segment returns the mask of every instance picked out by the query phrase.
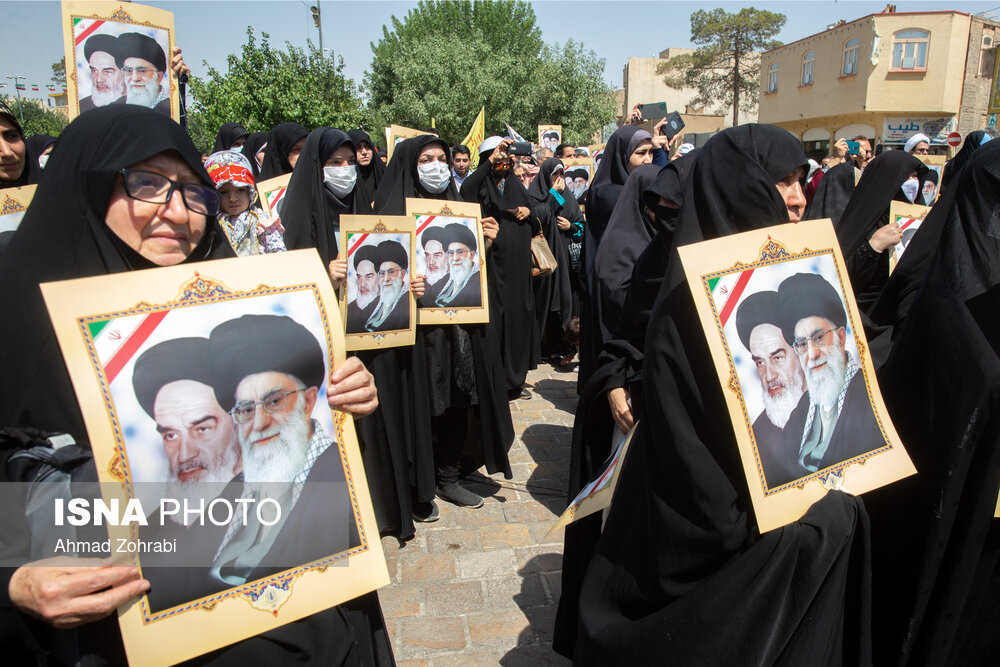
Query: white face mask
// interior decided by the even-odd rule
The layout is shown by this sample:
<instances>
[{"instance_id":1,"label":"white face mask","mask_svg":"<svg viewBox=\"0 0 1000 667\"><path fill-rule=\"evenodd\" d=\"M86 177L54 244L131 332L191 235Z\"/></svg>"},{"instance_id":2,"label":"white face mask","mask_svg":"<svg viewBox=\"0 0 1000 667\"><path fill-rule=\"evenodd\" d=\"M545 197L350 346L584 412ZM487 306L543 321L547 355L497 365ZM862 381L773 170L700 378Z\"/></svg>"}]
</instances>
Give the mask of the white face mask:
<instances>
[{"instance_id":1,"label":"white face mask","mask_svg":"<svg viewBox=\"0 0 1000 667\"><path fill-rule=\"evenodd\" d=\"M914 178L910 178L902 184L902 189L904 194L911 203L915 201L920 186L918 179Z\"/></svg>"},{"instance_id":2,"label":"white face mask","mask_svg":"<svg viewBox=\"0 0 1000 667\"><path fill-rule=\"evenodd\" d=\"M330 188L336 197L343 197L352 192L355 186L357 175L356 166L352 165L338 167L324 167L324 181Z\"/></svg>"},{"instance_id":3,"label":"white face mask","mask_svg":"<svg viewBox=\"0 0 1000 667\"><path fill-rule=\"evenodd\" d=\"M49 156L50 155L46 154L38 158L38 162L40 167L44 169L47 163Z\"/></svg>"},{"instance_id":4,"label":"white face mask","mask_svg":"<svg viewBox=\"0 0 1000 667\"><path fill-rule=\"evenodd\" d=\"M436 160L432 162L418 165L418 175L420 184L429 192L435 194L442 192L446 189L451 179L451 173L448 167L447 163Z\"/></svg>"}]
</instances>

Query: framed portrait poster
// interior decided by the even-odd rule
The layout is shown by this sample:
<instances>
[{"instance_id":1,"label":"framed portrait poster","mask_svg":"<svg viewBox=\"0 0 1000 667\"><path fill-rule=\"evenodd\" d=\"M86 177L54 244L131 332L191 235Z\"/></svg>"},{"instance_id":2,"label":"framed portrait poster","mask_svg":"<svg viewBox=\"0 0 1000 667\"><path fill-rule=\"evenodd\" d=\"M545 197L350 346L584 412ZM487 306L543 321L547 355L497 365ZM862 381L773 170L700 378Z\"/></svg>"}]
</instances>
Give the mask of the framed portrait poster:
<instances>
[{"instance_id":1,"label":"framed portrait poster","mask_svg":"<svg viewBox=\"0 0 1000 667\"><path fill-rule=\"evenodd\" d=\"M168 11L136 4L104 1L79 1L63 0L62 5L62 21L64 38L69 121L88 109L113 104L133 104L152 108L179 121L179 92L170 65L175 40L173 14Z\"/></svg>"},{"instance_id":2,"label":"framed portrait poster","mask_svg":"<svg viewBox=\"0 0 1000 667\"><path fill-rule=\"evenodd\" d=\"M17 229L34 195L37 185L27 185L0 190L0 233L7 232L12 232Z\"/></svg>"},{"instance_id":3,"label":"framed portrait poster","mask_svg":"<svg viewBox=\"0 0 1000 667\"><path fill-rule=\"evenodd\" d=\"M567 508L547 532L546 538L560 528L599 511L602 511L611 505L621 471L630 445L636 430L636 425L626 434L622 434L616 427L613 431L611 453L607 463L597 476L590 480L571 502Z\"/></svg>"},{"instance_id":4,"label":"framed portrait poster","mask_svg":"<svg viewBox=\"0 0 1000 667\"><path fill-rule=\"evenodd\" d=\"M576 157L572 158L563 159L564 169L567 187L571 189L575 197L579 200L588 187L593 178L595 170L593 158L588 158Z\"/></svg>"},{"instance_id":5,"label":"framed portrait poster","mask_svg":"<svg viewBox=\"0 0 1000 667\"><path fill-rule=\"evenodd\" d=\"M415 342L416 304L410 286L414 268L414 220L409 216L341 215L339 247L347 250L348 272L345 286L342 290L340 305L343 316L348 350L362 350L411 345Z\"/></svg>"},{"instance_id":6,"label":"framed portrait poster","mask_svg":"<svg viewBox=\"0 0 1000 667\"><path fill-rule=\"evenodd\" d=\"M858 495L913 474L915 470L891 422L882 399L841 252L830 219L775 226L680 247L679 253L710 349L735 432L759 530L765 532L799 519L809 507L832 489Z\"/></svg>"},{"instance_id":7,"label":"framed portrait poster","mask_svg":"<svg viewBox=\"0 0 1000 667\"><path fill-rule=\"evenodd\" d=\"M932 207L893 201L890 205L890 223L898 223L903 234L901 241L893 247L889 256L889 271L892 272L906 248L930 211Z\"/></svg>"},{"instance_id":8,"label":"framed portrait poster","mask_svg":"<svg viewBox=\"0 0 1000 667\"><path fill-rule=\"evenodd\" d=\"M489 321L489 302L487 294L487 268L479 204L415 198L406 198L407 214L414 217L416 227L415 274L425 276L425 294L417 301L419 324L484 323Z\"/></svg>"},{"instance_id":9,"label":"framed portrait poster","mask_svg":"<svg viewBox=\"0 0 1000 667\"><path fill-rule=\"evenodd\" d=\"M346 358L339 313L326 269L312 249L42 284L41 289L85 419L101 488L91 503L134 510L108 525L105 555L121 564L137 566L152 588L117 611L125 648L130 664L170 665L313 614L390 583L351 416L328 408L326 393L332 370Z\"/></svg>"},{"instance_id":10,"label":"framed portrait poster","mask_svg":"<svg viewBox=\"0 0 1000 667\"><path fill-rule=\"evenodd\" d=\"M538 125L538 146L551 149L555 153L556 149L562 142L562 130L561 125Z\"/></svg>"},{"instance_id":11,"label":"framed portrait poster","mask_svg":"<svg viewBox=\"0 0 1000 667\"><path fill-rule=\"evenodd\" d=\"M934 173L929 175L922 183L922 190L918 195L915 204L933 205L937 198L937 193L939 189L943 173L947 160L946 156L940 155L914 155L919 159Z\"/></svg>"},{"instance_id":12,"label":"framed portrait poster","mask_svg":"<svg viewBox=\"0 0 1000 667\"><path fill-rule=\"evenodd\" d=\"M293 174L289 173L259 182L256 186L261 206L266 215L280 217L282 200L287 190L288 184L292 175Z\"/></svg>"},{"instance_id":13,"label":"framed portrait poster","mask_svg":"<svg viewBox=\"0 0 1000 667\"><path fill-rule=\"evenodd\" d=\"M392 125L386 129L387 149L387 160L391 161L394 150L396 144L406 139L427 134L427 132L402 126Z\"/></svg>"}]
</instances>

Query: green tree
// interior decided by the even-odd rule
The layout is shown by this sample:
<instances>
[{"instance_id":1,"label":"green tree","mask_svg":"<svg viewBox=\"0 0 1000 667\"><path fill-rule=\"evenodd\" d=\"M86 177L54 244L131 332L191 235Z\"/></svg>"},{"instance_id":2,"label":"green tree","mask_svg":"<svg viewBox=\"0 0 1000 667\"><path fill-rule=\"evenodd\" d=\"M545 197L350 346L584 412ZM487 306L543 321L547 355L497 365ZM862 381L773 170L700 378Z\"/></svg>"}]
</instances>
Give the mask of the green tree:
<instances>
[{"instance_id":1,"label":"green tree","mask_svg":"<svg viewBox=\"0 0 1000 667\"><path fill-rule=\"evenodd\" d=\"M310 128L326 125L349 129L359 126L363 119L362 105L355 84L343 75L343 61L324 57L310 41L307 51L287 43L284 51L272 48L268 33L261 33L259 43L252 27L247 27L248 38L239 56L230 54L227 58L228 69L224 74L210 67L205 78L190 76L189 84L194 100L189 109L190 132L199 150L210 151L215 133L223 123L231 121L240 122L250 132L268 130L280 122L293 121Z\"/></svg>"},{"instance_id":2,"label":"green tree","mask_svg":"<svg viewBox=\"0 0 1000 667\"><path fill-rule=\"evenodd\" d=\"M31 136L35 134L48 134L52 136L58 136L64 128L68 125L68 121L60 114L50 110L38 101L33 99L21 98L20 103L20 113L23 113L23 121L21 125L26 136ZM18 99L6 96L1 98L15 114L19 114Z\"/></svg>"},{"instance_id":3,"label":"green tree","mask_svg":"<svg viewBox=\"0 0 1000 667\"><path fill-rule=\"evenodd\" d=\"M51 79L56 84L59 86L66 86L65 56L58 61L52 64L51 67L53 73Z\"/></svg>"},{"instance_id":4,"label":"green tree","mask_svg":"<svg viewBox=\"0 0 1000 667\"><path fill-rule=\"evenodd\" d=\"M665 83L674 88L691 87L698 90L698 96L693 102L713 109L732 108L734 126L739 124L739 110L751 112L756 108L759 90L760 52L780 46L782 42L772 39L784 25L786 18L783 14L747 7L733 15L721 9L697 10L690 17L692 41L700 47L691 54L674 57L659 66L657 74L663 74Z\"/></svg>"},{"instance_id":5,"label":"green tree","mask_svg":"<svg viewBox=\"0 0 1000 667\"><path fill-rule=\"evenodd\" d=\"M392 30L383 25L383 38L372 46L374 58L366 79L370 113L375 129L394 123L423 128L434 118L441 135L450 143L458 143L466 134L480 108L486 106L487 134L505 134L504 121L531 138L538 124L562 123L567 140L583 142L615 114L611 91L602 79L604 62L572 40L563 46L545 47L531 6L524 2L446 2L422 1L401 20L392 17Z\"/></svg>"}]
</instances>

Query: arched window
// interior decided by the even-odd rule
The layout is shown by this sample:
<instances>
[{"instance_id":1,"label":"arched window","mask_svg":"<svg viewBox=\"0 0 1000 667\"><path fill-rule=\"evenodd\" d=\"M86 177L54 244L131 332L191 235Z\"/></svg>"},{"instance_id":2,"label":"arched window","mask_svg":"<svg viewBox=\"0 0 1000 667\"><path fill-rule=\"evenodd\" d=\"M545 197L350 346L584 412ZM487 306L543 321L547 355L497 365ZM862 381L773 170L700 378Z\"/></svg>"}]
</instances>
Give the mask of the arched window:
<instances>
[{"instance_id":1,"label":"arched window","mask_svg":"<svg viewBox=\"0 0 1000 667\"><path fill-rule=\"evenodd\" d=\"M814 77L814 70L815 56L814 52L810 51L803 55L802 67L801 85L809 85L813 83Z\"/></svg>"},{"instance_id":2,"label":"arched window","mask_svg":"<svg viewBox=\"0 0 1000 667\"><path fill-rule=\"evenodd\" d=\"M856 75L857 71L859 48L859 39L853 38L846 41L844 47L843 67L842 76Z\"/></svg>"},{"instance_id":3,"label":"arched window","mask_svg":"<svg viewBox=\"0 0 1000 667\"><path fill-rule=\"evenodd\" d=\"M923 30L909 29L894 33L893 38L892 61L891 70L925 70L926 66L929 37L929 33Z\"/></svg>"},{"instance_id":4,"label":"arched window","mask_svg":"<svg viewBox=\"0 0 1000 667\"><path fill-rule=\"evenodd\" d=\"M778 83L779 67L778 63L772 63L769 67L768 74L769 72L767 92L776 92L778 89Z\"/></svg>"}]
</instances>

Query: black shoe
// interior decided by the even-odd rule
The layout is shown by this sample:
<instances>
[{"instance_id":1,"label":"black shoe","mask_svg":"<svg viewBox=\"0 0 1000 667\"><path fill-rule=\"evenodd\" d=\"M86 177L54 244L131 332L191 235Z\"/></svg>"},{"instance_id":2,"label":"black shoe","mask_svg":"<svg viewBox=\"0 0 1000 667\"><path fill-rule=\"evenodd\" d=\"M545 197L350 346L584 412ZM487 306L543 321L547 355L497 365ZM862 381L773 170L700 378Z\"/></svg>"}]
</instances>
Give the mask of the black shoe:
<instances>
[{"instance_id":1,"label":"black shoe","mask_svg":"<svg viewBox=\"0 0 1000 667\"><path fill-rule=\"evenodd\" d=\"M434 499L427 502L414 502L411 512L413 520L423 523L436 522L439 518L439 511Z\"/></svg>"},{"instance_id":2,"label":"black shoe","mask_svg":"<svg viewBox=\"0 0 1000 667\"><path fill-rule=\"evenodd\" d=\"M456 482L437 486L436 495L441 498L462 507L477 508L482 507L484 503L483 498L475 493L466 489Z\"/></svg>"}]
</instances>

